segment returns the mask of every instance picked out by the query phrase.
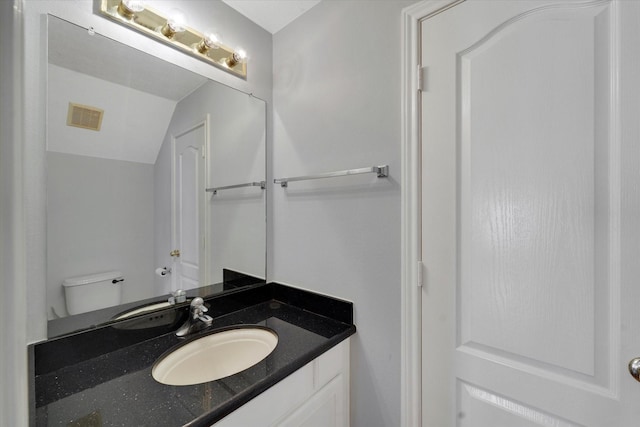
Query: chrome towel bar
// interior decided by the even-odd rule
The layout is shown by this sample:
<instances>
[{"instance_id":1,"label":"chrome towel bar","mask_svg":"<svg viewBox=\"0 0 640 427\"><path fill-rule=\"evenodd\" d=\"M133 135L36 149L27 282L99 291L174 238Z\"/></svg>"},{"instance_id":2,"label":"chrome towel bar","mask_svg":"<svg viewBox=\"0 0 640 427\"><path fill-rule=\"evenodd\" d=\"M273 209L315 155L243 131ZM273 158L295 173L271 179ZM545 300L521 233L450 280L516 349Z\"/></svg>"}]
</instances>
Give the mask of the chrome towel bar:
<instances>
[{"instance_id":1,"label":"chrome towel bar","mask_svg":"<svg viewBox=\"0 0 640 427\"><path fill-rule=\"evenodd\" d=\"M274 183L281 184L281 187L288 187L288 182L307 180L319 179L336 177L369 173L376 173L378 177L387 177L388 175L389 165L384 165L382 166L375 166L364 168L346 170L326 173L314 175L293 177L287 178L274 179Z\"/></svg>"},{"instance_id":2,"label":"chrome towel bar","mask_svg":"<svg viewBox=\"0 0 640 427\"><path fill-rule=\"evenodd\" d=\"M204 191L209 192L213 192L214 195L217 194L217 191L237 188L246 187L259 186L263 191L266 187L266 181L260 181L258 182L252 182L240 184L225 186L220 187L208 188Z\"/></svg>"}]
</instances>

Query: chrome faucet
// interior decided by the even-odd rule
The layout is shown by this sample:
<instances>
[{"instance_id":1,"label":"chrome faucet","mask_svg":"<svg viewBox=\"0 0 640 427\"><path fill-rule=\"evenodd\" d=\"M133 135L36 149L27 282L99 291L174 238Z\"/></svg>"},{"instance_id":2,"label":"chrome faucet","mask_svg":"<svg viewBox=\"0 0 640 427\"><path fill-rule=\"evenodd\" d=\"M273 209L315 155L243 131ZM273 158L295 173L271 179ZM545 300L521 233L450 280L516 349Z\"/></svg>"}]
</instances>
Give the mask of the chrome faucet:
<instances>
[{"instance_id":1,"label":"chrome faucet","mask_svg":"<svg viewBox=\"0 0 640 427\"><path fill-rule=\"evenodd\" d=\"M175 332L178 337L184 337L193 333L201 330L211 325L213 320L211 316L204 314L209 309L204 305L204 301L201 297L197 297L191 300L189 317L185 323Z\"/></svg>"}]
</instances>

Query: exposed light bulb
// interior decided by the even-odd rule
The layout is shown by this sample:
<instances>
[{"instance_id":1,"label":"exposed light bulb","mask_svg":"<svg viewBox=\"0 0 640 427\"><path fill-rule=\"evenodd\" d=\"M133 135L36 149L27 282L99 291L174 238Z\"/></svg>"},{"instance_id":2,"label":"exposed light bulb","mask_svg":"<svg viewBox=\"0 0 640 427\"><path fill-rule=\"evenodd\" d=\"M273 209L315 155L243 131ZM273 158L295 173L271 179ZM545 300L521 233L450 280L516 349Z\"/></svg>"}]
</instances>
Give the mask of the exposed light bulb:
<instances>
[{"instance_id":1,"label":"exposed light bulb","mask_svg":"<svg viewBox=\"0 0 640 427\"><path fill-rule=\"evenodd\" d=\"M145 9L145 5L144 1L140 0L122 0L122 3L130 10L134 12L140 12L144 10Z\"/></svg>"},{"instance_id":2,"label":"exposed light bulb","mask_svg":"<svg viewBox=\"0 0 640 427\"><path fill-rule=\"evenodd\" d=\"M229 67L233 67L239 63L244 63L248 60L248 56L246 51L243 48L239 47L235 49L232 55L226 59L225 64Z\"/></svg>"},{"instance_id":3,"label":"exposed light bulb","mask_svg":"<svg viewBox=\"0 0 640 427\"><path fill-rule=\"evenodd\" d=\"M221 38L219 34L214 32L207 32L204 37L203 40L208 47L211 48L216 49L218 48L221 41Z\"/></svg>"},{"instance_id":4,"label":"exposed light bulb","mask_svg":"<svg viewBox=\"0 0 640 427\"><path fill-rule=\"evenodd\" d=\"M234 53L234 55L237 55L240 60L239 62L243 62L248 58L247 53L244 49L240 48L238 48Z\"/></svg>"},{"instance_id":5,"label":"exposed light bulb","mask_svg":"<svg viewBox=\"0 0 640 427\"><path fill-rule=\"evenodd\" d=\"M203 38L195 47L198 52L204 55L208 50L213 49L218 49L221 42L221 38L219 34L211 31L204 33Z\"/></svg>"},{"instance_id":6,"label":"exposed light bulb","mask_svg":"<svg viewBox=\"0 0 640 427\"><path fill-rule=\"evenodd\" d=\"M120 15L127 19L131 19L135 14L144 10L145 9L145 5L144 1L140 0L121 0L118 6L117 10Z\"/></svg>"},{"instance_id":7,"label":"exposed light bulb","mask_svg":"<svg viewBox=\"0 0 640 427\"><path fill-rule=\"evenodd\" d=\"M186 27L186 17L183 12L177 9L173 9L173 10L169 12L169 17L165 25L160 30L162 34L168 38L172 38L177 33L185 31Z\"/></svg>"},{"instance_id":8,"label":"exposed light bulb","mask_svg":"<svg viewBox=\"0 0 640 427\"><path fill-rule=\"evenodd\" d=\"M167 21L167 25L169 25L173 31L178 32L183 32L186 28L186 18L185 14L181 11L177 9L173 9L173 10L169 12L169 17Z\"/></svg>"}]
</instances>

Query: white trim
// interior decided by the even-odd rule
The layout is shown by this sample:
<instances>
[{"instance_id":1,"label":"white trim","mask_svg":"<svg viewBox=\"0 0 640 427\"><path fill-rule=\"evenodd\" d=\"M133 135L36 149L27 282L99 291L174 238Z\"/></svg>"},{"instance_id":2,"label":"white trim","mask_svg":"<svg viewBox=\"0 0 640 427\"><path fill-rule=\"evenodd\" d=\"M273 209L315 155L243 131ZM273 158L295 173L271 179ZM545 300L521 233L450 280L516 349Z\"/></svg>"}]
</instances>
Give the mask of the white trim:
<instances>
[{"instance_id":1,"label":"white trim","mask_svg":"<svg viewBox=\"0 0 640 427\"><path fill-rule=\"evenodd\" d=\"M30 308L26 251L28 235L26 226L23 181L22 177L31 165L24 163L24 126L23 91L25 66L22 61L24 37L23 5L21 0L4 1L0 6L0 44L3 57L0 66L2 101L0 108L0 262L2 298L0 302L0 338L2 345L0 356L0 425L27 425L29 406L29 390L27 346L30 317L26 314Z\"/></svg>"},{"instance_id":2,"label":"white trim","mask_svg":"<svg viewBox=\"0 0 640 427\"><path fill-rule=\"evenodd\" d=\"M401 114L402 125L401 130L401 210L401 365L401 425L405 427L422 426L422 360L421 289L418 285L418 274L417 263L421 261L421 193L420 100L417 71L420 64L420 22L429 15L452 6L461 0L425 0L402 10L402 48L401 71L402 75Z\"/></svg>"},{"instance_id":3,"label":"white trim","mask_svg":"<svg viewBox=\"0 0 640 427\"><path fill-rule=\"evenodd\" d=\"M402 100L401 113L402 117L401 138L401 314L401 426L420 426L422 421L421 406L421 295L416 280L415 263L421 260L419 235L420 231L419 205L420 201L419 188L420 184L419 127L419 97L416 71L419 63L419 21L431 2L422 2L404 9L402 13Z\"/></svg>"}]
</instances>

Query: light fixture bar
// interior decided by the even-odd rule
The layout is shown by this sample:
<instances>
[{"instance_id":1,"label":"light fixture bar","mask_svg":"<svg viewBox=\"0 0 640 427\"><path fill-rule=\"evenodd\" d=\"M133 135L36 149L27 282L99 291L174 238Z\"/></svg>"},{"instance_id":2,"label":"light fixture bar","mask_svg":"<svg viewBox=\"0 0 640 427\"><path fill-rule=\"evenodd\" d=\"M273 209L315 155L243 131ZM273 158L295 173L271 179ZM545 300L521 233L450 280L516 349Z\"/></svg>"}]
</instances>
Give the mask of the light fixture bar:
<instances>
[{"instance_id":1,"label":"light fixture bar","mask_svg":"<svg viewBox=\"0 0 640 427\"><path fill-rule=\"evenodd\" d=\"M143 10L133 12L122 6L123 0L101 0L100 12L105 16L120 24L130 28L164 43L239 77L246 79L247 75L247 66L246 61L237 61L238 53L233 49L216 42L216 48L203 48L204 34L187 26L183 31L178 32L168 31L168 22L171 17L167 16L151 8L145 6Z\"/></svg>"}]
</instances>

